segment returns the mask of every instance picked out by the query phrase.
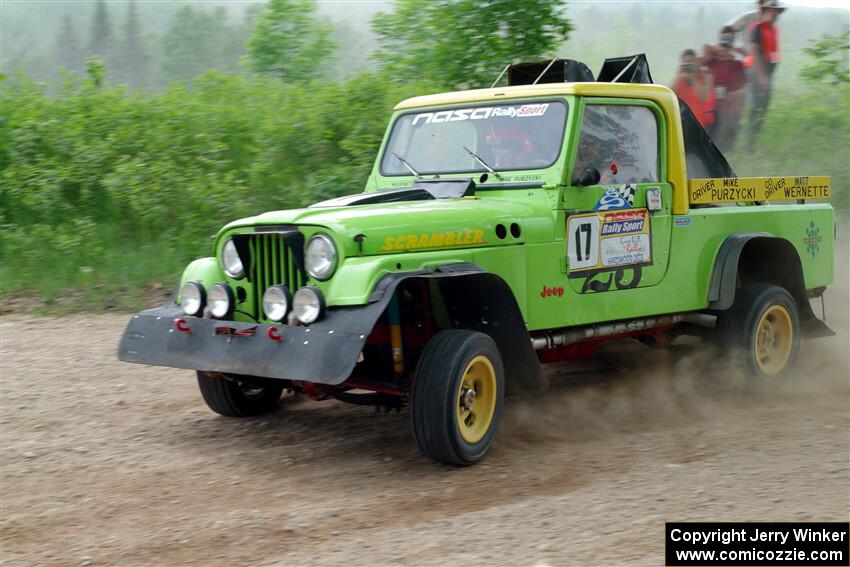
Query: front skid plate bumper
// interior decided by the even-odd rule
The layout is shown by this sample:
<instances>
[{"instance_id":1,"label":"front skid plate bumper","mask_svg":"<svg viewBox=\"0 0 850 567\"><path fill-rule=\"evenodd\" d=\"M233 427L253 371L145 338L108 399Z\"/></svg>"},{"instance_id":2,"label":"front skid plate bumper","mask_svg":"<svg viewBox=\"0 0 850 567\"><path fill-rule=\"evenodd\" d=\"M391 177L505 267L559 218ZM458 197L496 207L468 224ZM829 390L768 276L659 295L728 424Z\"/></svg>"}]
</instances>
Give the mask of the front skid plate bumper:
<instances>
[{"instance_id":1,"label":"front skid plate bumper","mask_svg":"<svg viewBox=\"0 0 850 567\"><path fill-rule=\"evenodd\" d=\"M272 378L309 381L334 385L341 383L349 377L366 340L369 331L334 328L332 313L323 323L305 327L234 322L185 316L179 306L169 305L139 312L131 318L119 345L119 359L128 362L188 369L242 374ZM277 327L276 335L281 337L280 341L271 340L268 333L271 327ZM188 327L192 332L181 332L175 323L180 319L185 320L184 329Z\"/></svg>"},{"instance_id":2,"label":"front skid plate bumper","mask_svg":"<svg viewBox=\"0 0 850 567\"><path fill-rule=\"evenodd\" d=\"M506 375L511 377L507 391L539 391L545 383L537 356L532 348L521 312L509 287L502 279L472 264L457 263L426 270L389 274L379 281L367 304L329 309L325 318L307 327L243 323L186 317L178 305L171 304L138 313L130 321L119 345L119 359L129 362L293 380L299 380L334 385L344 382L351 374L368 336L402 281L412 278L434 279L451 314L453 327L486 333L493 338L501 352ZM274 325L283 337L281 342L270 340L267 330ZM184 319L193 332L185 333L176 328L175 319Z\"/></svg>"}]
</instances>

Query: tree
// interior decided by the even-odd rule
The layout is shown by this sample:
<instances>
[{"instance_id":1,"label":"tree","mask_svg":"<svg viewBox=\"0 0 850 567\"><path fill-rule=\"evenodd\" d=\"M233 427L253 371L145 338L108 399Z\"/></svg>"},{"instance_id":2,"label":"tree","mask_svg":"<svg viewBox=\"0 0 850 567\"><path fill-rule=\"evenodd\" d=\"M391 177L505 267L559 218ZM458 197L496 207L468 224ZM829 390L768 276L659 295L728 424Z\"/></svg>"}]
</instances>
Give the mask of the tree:
<instances>
[{"instance_id":1,"label":"tree","mask_svg":"<svg viewBox=\"0 0 850 567\"><path fill-rule=\"evenodd\" d=\"M69 70L76 71L80 70L82 66L82 59L77 35L71 17L66 14L63 19L59 34L56 41L56 59L58 67Z\"/></svg>"},{"instance_id":2,"label":"tree","mask_svg":"<svg viewBox=\"0 0 850 567\"><path fill-rule=\"evenodd\" d=\"M111 55L110 50L112 46L112 33L110 20L105 0L97 0L94 16L92 23L90 39L87 52L88 56L99 56L105 59Z\"/></svg>"},{"instance_id":3,"label":"tree","mask_svg":"<svg viewBox=\"0 0 850 567\"><path fill-rule=\"evenodd\" d=\"M287 81L304 80L316 74L321 64L325 62L336 46L330 38L332 27L329 23L316 17L314 0L270 0L266 10L258 19L254 34L248 42L249 62L252 69L258 73L276 76Z\"/></svg>"},{"instance_id":4,"label":"tree","mask_svg":"<svg viewBox=\"0 0 850 567\"><path fill-rule=\"evenodd\" d=\"M147 82L148 58L141 34L141 25L135 0L130 0L127 11L127 18L124 33L124 38L118 56L117 73L130 88L138 88Z\"/></svg>"},{"instance_id":5,"label":"tree","mask_svg":"<svg viewBox=\"0 0 850 567\"><path fill-rule=\"evenodd\" d=\"M373 29L379 39L380 47L376 54L378 62L403 82L423 76L453 87L488 86L507 63L540 59L548 56L567 38L572 27L560 3L542 0L395 0L395 12L377 14L373 20Z\"/></svg>"},{"instance_id":6,"label":"tree","mask_svg":"<svg viewBox=\"0 0 850 567\"><path fill-rule=\"evenodd\" d=\"M189 81L204 71L214 69L222 71L235 71L239 57L229 52L226 38L229 32L226 9L220 7L210 11L184 6L179 9L162 39L163 55L162 69L167 79Z\"/></svg>"},{"instance_id":7,"label":"tree","mask_svg":"<svg viewBox=\"0 0 850 567\"><path fill-rule=\"evenodd\" d=\"M803 78L813 83L826 83L838 86L850 84L850 71L848 71L848 56L850 56L850 31L843 34L835 35L824 34L818 40L811 40L809 46L802 49L810 59L804 66L800 74Z\"/></svg>"}]
</instances>

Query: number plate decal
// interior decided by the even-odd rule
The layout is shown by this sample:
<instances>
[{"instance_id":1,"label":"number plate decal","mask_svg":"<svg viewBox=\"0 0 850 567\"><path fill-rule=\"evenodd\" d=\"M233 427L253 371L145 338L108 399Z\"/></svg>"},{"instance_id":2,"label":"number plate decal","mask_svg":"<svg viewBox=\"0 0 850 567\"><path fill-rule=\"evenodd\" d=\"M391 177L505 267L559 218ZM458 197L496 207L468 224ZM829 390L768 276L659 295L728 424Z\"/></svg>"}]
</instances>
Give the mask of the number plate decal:
<instances>
[{"instance_id":1,"label":"number plate decal","mask_svg":"<svg viewBox=\"0 0 850 567\"><path fill-rule=\"evenodd\" d=\"M599 214L573 216L568 219L568 266L570 271L589 269L597 266L599 262Z\"/></svg>"},{"instance_id":2,"label":"number plate decal","mask_svg":"<svg viewBox=\"0 0 850 567\"><path fill-rule=\"evenodd\" d=\"M581 275L591 271L608 271L619 267L652 264L650 217L646 208L583 214L569 216L567 222L567 258L569 275Z\"/></svg>"}]
</instances>

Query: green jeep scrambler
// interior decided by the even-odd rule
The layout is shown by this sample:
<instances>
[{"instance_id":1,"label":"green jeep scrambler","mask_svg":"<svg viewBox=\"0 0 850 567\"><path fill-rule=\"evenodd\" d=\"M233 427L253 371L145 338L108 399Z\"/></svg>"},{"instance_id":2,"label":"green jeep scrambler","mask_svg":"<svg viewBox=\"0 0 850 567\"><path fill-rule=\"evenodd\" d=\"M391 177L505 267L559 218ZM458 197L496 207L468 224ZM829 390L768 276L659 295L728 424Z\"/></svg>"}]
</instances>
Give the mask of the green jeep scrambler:
<instances>
[{"instance_id":1,"label":"green jeep scrambler","mask_svg":"<svg viewBox=\"0 0 850 567\"><path fill-rule=\"evenodd\" d=\"M361 404L410 408L414 435L421 453L437 461L463 466L480 460L494 439L506 394L544 388L541 364L589 355L605 339L645 336L659 344L680 333L716 336L731 360L757 376L776 378L795 364L801 338L832 334L809 306L834 279L834 223L832 206L805 202L830 198L828 177L738 178L689 110L669 89L652 83L644 57L608 60L598 80L573 81L576 62L564 60L510 66L509 86L412 98L397 105L364 193L323 202L304 209L271 212L229 223L216 235L214 257L196 259L184 271L175 303L134 314L120 342L119 356L123 361L196 370L200 390L209 408L225 416L252 416L275 409L284 389Z\"/></svg>"}]
</instances>

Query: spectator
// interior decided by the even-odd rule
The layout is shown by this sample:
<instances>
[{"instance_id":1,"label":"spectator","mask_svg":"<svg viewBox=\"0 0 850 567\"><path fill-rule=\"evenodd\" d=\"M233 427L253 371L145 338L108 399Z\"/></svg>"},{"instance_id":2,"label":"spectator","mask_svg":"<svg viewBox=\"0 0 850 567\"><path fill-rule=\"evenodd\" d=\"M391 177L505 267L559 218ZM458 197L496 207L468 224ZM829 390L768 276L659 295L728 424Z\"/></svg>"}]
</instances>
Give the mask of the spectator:
<instances>
[{"instance_id":1,"label":"spectator","mask_svg":"<svg viewBox=\"0 0 850 567\"><path fill-rule=\"evenodd\" d=\"M750 115L750 131L748 148L752 151L762 126L769 105L772 86L772 78L776 68L781 59L779 46L778 29L775 24L779 15L786 9L779 5L778 0L763 0L761 8L761 19L750 25L750 47L749 52L752 58L752 93Z\"/></svg>"},{"instance_id":2,"label":"spectator","mask_svg":"<svg viewBox=\"0 0 850 567\"><path fill-rule=\"evenodd\" d=\"M682 100L688 105L700 123L706 130L710 130L715 121L714 109L715 97L712 76L706 72L697 59L696 54L691 48L682 52L680 68L673 85L672 89L677 95Z\"/></svg>"},{"instance_id":3,"label":"spectator","mask_svg":"<svg viewBox=\"0 0 850 567\"><path fill-rule=\"evenodd\" d=\"M737 16L725 24L724 28L732 28L733 32L733 49L742 55L746 55L746 48L750 42L747 33L749 26L760 19L762 5L765 0L758 0L756 9L745 12ZM749 67L749 62L745 62L745 67Z\"/></svg>"},{"instance_id":4,"label":"spectator","mask_svg":"<svg viewBox=\"0 0 850 567\"><path fill-rule=\"evenodd\" d=\"M712 136L713 140L721 151L731 150L734 145L743 109L746 81L746 75L743 64L735 57L734 46L735 31L731 26L724 26L720 34L718 46L705 45L704 63L712 76L715 88L716 107L715 125Z\"/></svg>"}]
</instances>

